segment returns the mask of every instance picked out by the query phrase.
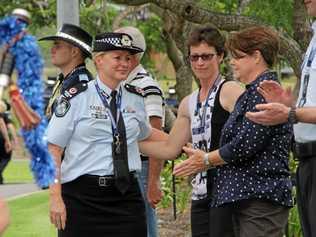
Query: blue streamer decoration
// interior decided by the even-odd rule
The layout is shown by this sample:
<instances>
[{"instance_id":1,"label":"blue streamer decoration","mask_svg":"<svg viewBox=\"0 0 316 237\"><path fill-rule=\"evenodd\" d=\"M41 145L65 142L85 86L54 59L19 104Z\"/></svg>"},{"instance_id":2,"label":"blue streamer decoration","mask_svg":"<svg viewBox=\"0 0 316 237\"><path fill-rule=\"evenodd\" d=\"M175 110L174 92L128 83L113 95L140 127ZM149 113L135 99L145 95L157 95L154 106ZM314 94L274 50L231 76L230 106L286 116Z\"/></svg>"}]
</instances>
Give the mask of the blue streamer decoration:
<instances>
[{"instance_id":1,"label":"blue streamer decoration","mask_svg":"<svg viewBox=\"0 0 316 237\"><path fill-rule=\"evenodd\" d=\"M47 187L53 182L55 175L55 167L54 162L48 150L47 141L45 136L45 132L47 125L47 121L44 115L43 84L41 78L43 67L43 60L35 38L29 34L25 34L20 40L9 49L10 53L15 57L15 65L18 75L17 85L20 89L20 92L27 104L40 115L41 121L37 127L29 131L21 129L21 133L24 139L25 144L31 155L31 160L30 167L37 183L41 187ZM14 16L7 16L0 21L0 45L7 43L17 34L26 29L27 25L25 22L19 20Z\"/></svg>"}]
</instances>

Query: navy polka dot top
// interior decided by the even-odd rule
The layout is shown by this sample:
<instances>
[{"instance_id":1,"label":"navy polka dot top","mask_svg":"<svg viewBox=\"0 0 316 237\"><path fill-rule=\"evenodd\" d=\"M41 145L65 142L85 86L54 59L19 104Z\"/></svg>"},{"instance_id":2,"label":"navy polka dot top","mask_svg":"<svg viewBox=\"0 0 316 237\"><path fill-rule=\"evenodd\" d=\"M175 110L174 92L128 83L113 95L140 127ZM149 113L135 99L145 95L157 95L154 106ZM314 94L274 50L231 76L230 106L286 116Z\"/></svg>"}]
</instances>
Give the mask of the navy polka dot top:
<instances>
[{"instance_id":1,"label":"navy polka dot top","mask_svg":"<svg viewBox=\"0 0 316 237\"><path fill-rule=\"evenodd\" d=\"M239 98L232 113L224 126L222 133L219 152L221 156L228 164L218 167L218 175L216 178L216 186L214 195L213 206L219 206L223 204L249 199L262 199L269 200L284 206L292 206L292 185L288 165L289 151L292 134L292 126L288 123L275 126L265 126L254 123L245 117L246 111L257 111L254 105L266 102L257 91L260 82L264 80L273 80L277 81L277 76L275 72L265 72L259 76L256 80L246 86L246 90Z\"/></svg>"}]
</instances>

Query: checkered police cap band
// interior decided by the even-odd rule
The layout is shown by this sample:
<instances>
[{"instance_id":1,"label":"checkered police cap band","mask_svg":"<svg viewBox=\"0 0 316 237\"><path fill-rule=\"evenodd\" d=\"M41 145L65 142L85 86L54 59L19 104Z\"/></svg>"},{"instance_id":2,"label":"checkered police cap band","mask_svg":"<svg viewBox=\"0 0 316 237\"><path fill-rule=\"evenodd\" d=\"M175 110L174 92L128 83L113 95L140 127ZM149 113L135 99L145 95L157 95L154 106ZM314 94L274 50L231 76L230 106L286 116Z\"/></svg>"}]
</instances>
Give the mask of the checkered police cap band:
<instances>
[{"instance_id":1,"label":"checkered police cap band","mask_svg":"<svg viewBox=\"0 0 316 237\"><path fill-rule=\"evenodd\" d=\"M143 52L143 50L137 47L133 46L133 42L132 38L128 34L122 33L104 33L96 36L94 41L93 44L93 52L101 52L115 50L126 50L133 54Z\"/></svg>"}]
</instances>

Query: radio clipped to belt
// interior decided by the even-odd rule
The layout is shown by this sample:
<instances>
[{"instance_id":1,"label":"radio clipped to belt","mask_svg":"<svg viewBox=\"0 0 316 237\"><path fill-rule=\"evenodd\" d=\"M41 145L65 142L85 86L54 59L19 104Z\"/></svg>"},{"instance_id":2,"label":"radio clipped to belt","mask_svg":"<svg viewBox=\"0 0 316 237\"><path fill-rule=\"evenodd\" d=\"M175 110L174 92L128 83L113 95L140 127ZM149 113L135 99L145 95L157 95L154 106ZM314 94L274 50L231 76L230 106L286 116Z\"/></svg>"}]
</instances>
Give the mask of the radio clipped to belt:
<instances>
[{"instance_id":1,"label":"radio clipped to belt","mask_svg":"<svg viewBox=\"0 0 316 237\"><path fill-rule=\"evenodd\" d=\"M5 88L9 86L9 93L11 100L13 110L16 116L20 123L22 128L28 130L33 128L39 124L41 119L39 115L29 106L27 104L20 93L18 88L11 78L12 74L15 64L14 56L9 51L10 47L14 45L17 41L23 37L26 31L22 31L14 37L13 37L9 43L3 45L0 52L0 99L4 98L3 97L3 92Z\"/></svg>"}]
</instances>

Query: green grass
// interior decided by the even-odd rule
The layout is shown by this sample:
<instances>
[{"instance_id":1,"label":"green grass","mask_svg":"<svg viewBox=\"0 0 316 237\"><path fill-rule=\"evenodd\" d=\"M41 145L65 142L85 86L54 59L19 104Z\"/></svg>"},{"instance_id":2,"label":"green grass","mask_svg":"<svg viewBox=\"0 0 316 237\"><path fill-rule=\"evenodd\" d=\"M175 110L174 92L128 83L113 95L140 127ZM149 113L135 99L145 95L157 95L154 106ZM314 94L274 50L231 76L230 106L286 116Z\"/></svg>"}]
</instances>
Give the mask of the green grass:
<instances>
[{"instance_id":1,"label":"green grass","mask_svg":"<svg viewBox=\"0 0 316 237\"><path fill-rule=\"evenodd\" d=\"M46 237L57 236L54 226L50 224L49 218L48 205L48 191L43 191L45 192L36 193L29 196L9 201L8 205L9 205L11 216L11 223L3 237Z\"/></svg>"},{"instance_id":2,"label":"green grass","mask_svg":"<svg viewBox=\"0 0 316 237\"><path fill-rule=\"evenodd\" d=\"M26 160L15 159L10 161L4 172L4 179L5 183L28 183L33 182L32 174L31 173L29 167L29 163L30 161L28 159Z\"/></svg>"}]
</instances>

